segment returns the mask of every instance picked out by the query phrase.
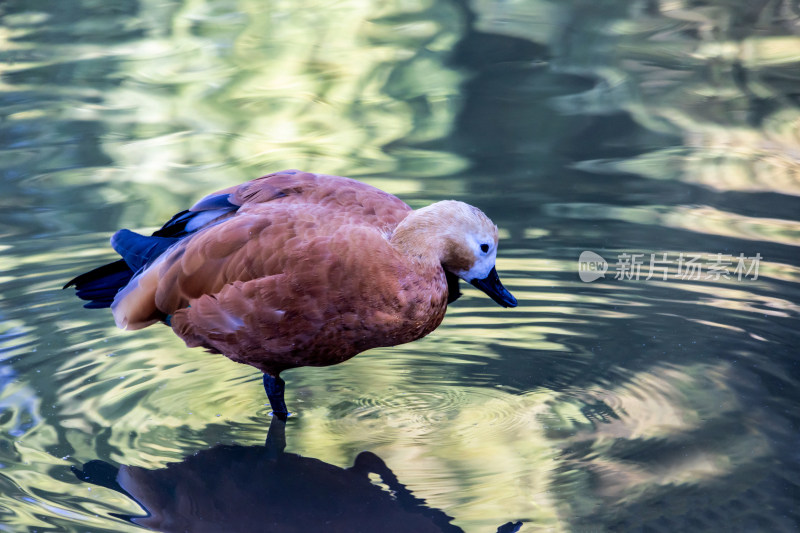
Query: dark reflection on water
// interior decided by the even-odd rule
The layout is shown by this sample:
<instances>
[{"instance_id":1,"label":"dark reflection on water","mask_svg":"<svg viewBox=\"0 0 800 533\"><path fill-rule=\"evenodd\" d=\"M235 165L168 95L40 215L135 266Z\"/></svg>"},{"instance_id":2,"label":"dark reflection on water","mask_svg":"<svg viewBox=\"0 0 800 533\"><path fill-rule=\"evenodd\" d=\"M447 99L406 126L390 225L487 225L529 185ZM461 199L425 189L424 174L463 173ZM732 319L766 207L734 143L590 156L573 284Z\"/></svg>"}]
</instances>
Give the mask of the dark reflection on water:
<instances>
[{"instance_id":1,"label":"dark reflection on water","mask_svg":"<svg viewBox=\"0 0 800 533\"><path fill-rule=\"evenodd\" d=\"M337 367L288 371L289 400L299 413L290 421L292 458L344 475L362 451L381 458L429 512L466 531L492 531L509 519L526 521L522 529L791 531L798 529L798 340L800 246L800 43L797 8L793 2L454 2L311 5L218 0L203 2L11 2L0 3L0 489L0 531L49 530L85 531L140 530L110 517L141 512L125 495L80 483L69 470L94 459L156 477L221 453L220 461L260 455L267 409L257 374L228 361L185 349L166 329L151 328L135 334L117 332L108 314L88 312L58 287L77 273L113 258L105 243L112 230L155 226L207 192L278 169L292 167L359 177L400 196L414 206L456 197L482 207L502 229L499 271L521 307L506 312L467 287L438 332L412 345L371 351ZM614 261L621 253L762 255L758 279L679 279L673 263L668 280L614 280ZM612 263L607 278L584 284L577 277L577 257L589 249Z\"/></svg>"},{"instance_id":2,"label":"dark reflection on water","mask_svg":"<svg viewBox=\"0 0 800 533\"><path fill-rule=\"evenodd\" d=\"M144 516L118 516L137 524L160 531L228 531L232 532L273 531L328 531L442 532L455 533L464 531L450 523L452 519L440 510L429 508L409 491L378 456L370 452L362 452L356 458L353 466L345 469L311 458L285 452L285 423L274 417L264 446L220 446L202 451L160 470L123 466L118 468L99 460L87 462L82 469L72 467L72 471L80 480L111 489L135 500L145 512ZM497 529L498 533L514 533L522 524L508 522Z\"/></svg>"}]
</instances>

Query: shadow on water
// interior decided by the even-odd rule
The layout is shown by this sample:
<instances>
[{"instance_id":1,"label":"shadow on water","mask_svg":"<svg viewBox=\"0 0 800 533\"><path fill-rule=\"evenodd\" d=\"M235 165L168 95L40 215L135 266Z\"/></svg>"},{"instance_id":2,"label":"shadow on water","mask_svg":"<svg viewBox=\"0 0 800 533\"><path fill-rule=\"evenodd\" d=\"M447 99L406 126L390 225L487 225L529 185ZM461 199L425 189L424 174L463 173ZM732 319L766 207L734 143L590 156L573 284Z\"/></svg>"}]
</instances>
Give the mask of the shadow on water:
<instances>
[{"instance_id":1,"label":"shadow on water","mask_svg":"<svg viewBox=\"0 0 800 533\"><path fill-rule=\"evenodd\" d=\"M379 531L387 533L460 533L462 529L450 523L452 519L442 511L428 506L401 483L381 458L371 452L360 452L351 468L341 468L316 459L286 452L285 422L273 416L264 446L223 445L195 453L182 461L157 470L122 465L118 468L102 460L89 461L80 469L73 466L72 471L80 480L114 490L134 500L146 512L144 516L111 514L118 518L162 532L205 531L247 532L260 531L323 531L334 532ZM498 527L497 533L514 533L520 530L521 522L509 522Z\"/></svg>"}]
</instances>

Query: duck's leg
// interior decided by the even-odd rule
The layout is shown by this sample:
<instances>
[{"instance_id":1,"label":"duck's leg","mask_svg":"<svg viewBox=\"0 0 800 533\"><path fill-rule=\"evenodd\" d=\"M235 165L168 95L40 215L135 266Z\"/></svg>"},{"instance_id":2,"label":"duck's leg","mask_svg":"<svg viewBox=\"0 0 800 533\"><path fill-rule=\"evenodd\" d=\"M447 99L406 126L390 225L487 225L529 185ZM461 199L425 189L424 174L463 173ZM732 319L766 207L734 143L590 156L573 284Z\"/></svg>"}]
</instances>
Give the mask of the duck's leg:
<instances>
[{"instance_id":1,"label":"duck's leg","mask_svg":"<svg viewBox=\"0 0 800 533\"><path fill-rule=\"evenodd\" d=\"M289 414L284 399L285 382L278 376L273 376L264 372L263 381L265 390L270 402L274 416L275 416L285 421Z\"/></svg>"}]
</instances>

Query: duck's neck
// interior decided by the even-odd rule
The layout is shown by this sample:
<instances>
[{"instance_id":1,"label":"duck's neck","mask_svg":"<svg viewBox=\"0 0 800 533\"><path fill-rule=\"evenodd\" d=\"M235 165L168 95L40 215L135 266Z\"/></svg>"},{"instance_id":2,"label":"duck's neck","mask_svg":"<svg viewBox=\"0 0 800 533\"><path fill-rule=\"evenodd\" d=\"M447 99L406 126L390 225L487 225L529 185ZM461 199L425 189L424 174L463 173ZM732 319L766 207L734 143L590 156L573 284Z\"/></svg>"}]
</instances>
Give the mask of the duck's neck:
<instances>
[{"instance_id":1,"label":"duck's neck","mask_svg":"<svg viewBox=\"0 0 800 533\"><path fill-rule=\"evenodd\" d=\"M390 242L394 248L415 263L426 265L441 265L443 256L442 221L428 207L412 212L397 225L390 238Z\"/></svg>"}]
</instances>

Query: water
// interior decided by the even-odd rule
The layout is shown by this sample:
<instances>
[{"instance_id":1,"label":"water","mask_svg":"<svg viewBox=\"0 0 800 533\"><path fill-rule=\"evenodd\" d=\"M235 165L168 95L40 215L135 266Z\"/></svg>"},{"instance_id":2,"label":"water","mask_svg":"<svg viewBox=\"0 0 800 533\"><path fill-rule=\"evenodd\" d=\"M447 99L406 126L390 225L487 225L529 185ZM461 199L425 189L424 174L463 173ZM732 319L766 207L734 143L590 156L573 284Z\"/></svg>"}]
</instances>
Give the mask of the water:
<instances>
[{"instance_id":1,"label":"water","mask_svg":"<svg viewBox=\"0 0 800 533\"><path fill-rule=\"evenodd\" d=\"M397 2L393 3L72 1L10 1L0 4L0 247L0 531L138 531L146 527L200 531L200 519L213 530L318 530L368 531L377 515L400 530L493 531L509 521L524 521L522 530L793 531L798 530L798 338L800 246L800 18L793 2ZM285 451L264 445L271 418L257 371L186 347L164 327L120 333L106 311L86 311L61 285L74 275L114 257L106 243L114 229L150 229L211 191L285 167L352 176L398 195L415 207L448 197L482 207L502 229L498 270L521 307L506 311L469 287L434 334L410 345L369 351L340 366L285 372L292 416L285 429ZM606 277L587 283L578 277L578 256L592 250L609 262ZM100 486L78 478L103 460L121 485ZM641 254L641 275L615 279L624 254ZM678 272L679 256L700 255L701 279ZM707 275L718 254L727 255L726 278ZM758 274L734 273L741 253L747 268L760 255ZM321 502L333 500L338 519L331 519ZM667 252L666 269L645 277Z\"/></svg>"}]
</instances>

